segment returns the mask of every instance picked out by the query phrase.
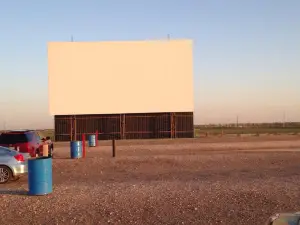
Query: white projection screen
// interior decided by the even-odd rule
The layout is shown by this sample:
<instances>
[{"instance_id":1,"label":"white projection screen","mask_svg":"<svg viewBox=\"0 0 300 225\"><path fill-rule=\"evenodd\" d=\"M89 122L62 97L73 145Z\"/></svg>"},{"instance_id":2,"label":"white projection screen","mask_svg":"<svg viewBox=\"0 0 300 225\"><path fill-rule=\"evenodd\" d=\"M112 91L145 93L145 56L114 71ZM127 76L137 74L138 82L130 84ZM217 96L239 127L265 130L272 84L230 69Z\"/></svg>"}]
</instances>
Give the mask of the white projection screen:
<instances>
[{"instance_id":1,"label":"white projection screen","mask_svg":"<svg viewBox=\"0 0 300 225\"><path fill-rule=\"evenodd\" d=\"M194 112L193 85L193 44L192 40L158 40L156 41L136 41L86 42L52 42L48 43L48 52L49 110L51 115L107 114L134 113L169 112Z\"/></svg>"}]
</instances>

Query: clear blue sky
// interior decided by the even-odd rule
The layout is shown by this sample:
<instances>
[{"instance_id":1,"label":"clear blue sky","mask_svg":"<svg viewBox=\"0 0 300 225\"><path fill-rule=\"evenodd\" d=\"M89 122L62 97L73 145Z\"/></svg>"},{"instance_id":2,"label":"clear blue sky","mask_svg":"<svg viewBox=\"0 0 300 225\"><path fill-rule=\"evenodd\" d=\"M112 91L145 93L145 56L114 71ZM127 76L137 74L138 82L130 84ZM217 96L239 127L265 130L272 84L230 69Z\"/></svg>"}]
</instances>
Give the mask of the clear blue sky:
<instances>
[{"instance_id":1,"label":"clear blue sky","mask_svg":"<svg viewBox=\"0 0 300 225\"><path fill-rule=\"evenodd\" d=\"M53 119L48 113L47 84L47 41L69 41L72 34L77 41L123 40L155 39L166 38L168 33L173 38L192 38L194 42L195 123L234 122L238 114L240 122L282 121L285 113L286 120L300 121L300 0L152 0L54 0L50 1L30 0L24 1L13 0L0 2L0 129L6 124L6 128L45 128L53 126Z\"/></svg>"}]
</instances>

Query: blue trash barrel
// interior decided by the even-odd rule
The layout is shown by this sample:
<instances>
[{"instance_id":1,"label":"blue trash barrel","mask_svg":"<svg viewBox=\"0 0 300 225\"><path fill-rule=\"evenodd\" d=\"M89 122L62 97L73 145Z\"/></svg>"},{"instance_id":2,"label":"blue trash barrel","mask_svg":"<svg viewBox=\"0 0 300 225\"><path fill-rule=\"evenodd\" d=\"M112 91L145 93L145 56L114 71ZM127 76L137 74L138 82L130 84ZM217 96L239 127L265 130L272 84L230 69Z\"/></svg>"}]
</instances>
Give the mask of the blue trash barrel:
<instances>
[{"instance_id":1,"label":"blue trash barrel","mask_svg":"<svg viewBox=\"0 0 300 225\"><path fill-rule=\"evenodd\" d=\"M50 157L41 157L37 158L32 158L28 159L28 186L29 190L28 194L31 195L44 195L48 194L52 192L52 158Z\"/></svg>"},{"instance_id":2,"label":"blue trash barrel","mask_svg":"<svg viewBox=\"0 0 300 225\"><path fill-rule=\"evenodd\" d=\"M96 135L89 135L88 139L89 145L89 147L95 147L96 145Z\"/></svg>"},{"instance_id":3,"label":"blue trash barrel","mask_svg":"<svg viewBox=\"0 0 300 225\"><path fill-rule=\"evenodd\" d=\"M73 159L77 158L81 158L82 156L82 142L80 141L72 141L70 142L71 154L71 158Z\"/></svg>"}]
</instances>

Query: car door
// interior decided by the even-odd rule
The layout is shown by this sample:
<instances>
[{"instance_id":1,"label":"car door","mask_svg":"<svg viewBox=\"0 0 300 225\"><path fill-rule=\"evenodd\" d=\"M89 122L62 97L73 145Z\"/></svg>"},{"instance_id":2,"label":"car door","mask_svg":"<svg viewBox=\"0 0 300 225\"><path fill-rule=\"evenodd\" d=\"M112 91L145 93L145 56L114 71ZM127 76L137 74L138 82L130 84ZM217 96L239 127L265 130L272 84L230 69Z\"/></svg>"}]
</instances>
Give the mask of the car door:
<instances>
[{"instance_id":1,"label":"car door","mask_svg":"<svg viewBox=\"0 0 300 225\"><path fill-rule=\"evenodd\" d=\"M0 164L5 165L11 160L11 157L10 150L6 148L2 147L0 147Z\"/></svg>"}]
</instances>

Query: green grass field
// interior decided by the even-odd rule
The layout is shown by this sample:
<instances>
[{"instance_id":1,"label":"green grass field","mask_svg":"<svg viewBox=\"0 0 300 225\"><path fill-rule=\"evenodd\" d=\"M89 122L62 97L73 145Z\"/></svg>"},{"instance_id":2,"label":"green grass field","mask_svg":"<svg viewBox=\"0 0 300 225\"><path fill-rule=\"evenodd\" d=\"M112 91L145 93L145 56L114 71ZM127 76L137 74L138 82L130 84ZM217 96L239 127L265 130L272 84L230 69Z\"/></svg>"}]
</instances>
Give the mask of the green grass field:
<instances>
[{"instance_id":1,"label":"green grass field","mask_svg":"<svg viewBox=\"0 0 300 225\"><path fill-rule=\"evenodd\" d=\"M39 130L37 131L39 135L41 138L49 136L51 139L51 140L55 140L55 136L54 129L47 129L45 130Z\"/></svg>"},{"instance_id":2,"label":"green grass field","mask_svg":"<svg viewBox=\"0 0 300 225\"><path fill-rule=\"evenodd\" d=\"M223 135L227 135L250 134L256 135L265 134L296 134L294 135L300 134L300 128L292 128L286 127L288 128L283 127L279 128L263 128L265 127L257 128L250 128L252 127L246 128L238 128L234 127L232 128L217 127L213 128L195 128L195 137L204 136L207 132L209 136L210 135L221 135L223 131Z\"/></svg>"},{"instance_id":3,"label":"green grass field","mask_svg":"<svg viewBox=\"0 0 300 225\"><path fill-rule=\"evenodd\" d=\"M202 127L201 128L197 127L195 129L195 137L201 137L206 136L207 133L209 137L210 136L219 136L223 134L224 135L248 135L246 134L258 136L262 134L270 134L274 135L283 134L297 135L300 134L300 127L293 128L289 127L269 128L263 128L265 127L257 128L251 128L221 127L213 127L208 128ZM38 130L38 132L41 137L44 137L49 136L53 141L55 138L54 129L47 129L45 130Z\"/></svg>"}]
</instances>

